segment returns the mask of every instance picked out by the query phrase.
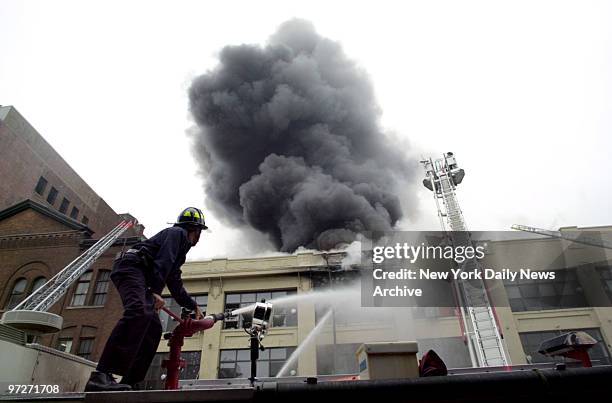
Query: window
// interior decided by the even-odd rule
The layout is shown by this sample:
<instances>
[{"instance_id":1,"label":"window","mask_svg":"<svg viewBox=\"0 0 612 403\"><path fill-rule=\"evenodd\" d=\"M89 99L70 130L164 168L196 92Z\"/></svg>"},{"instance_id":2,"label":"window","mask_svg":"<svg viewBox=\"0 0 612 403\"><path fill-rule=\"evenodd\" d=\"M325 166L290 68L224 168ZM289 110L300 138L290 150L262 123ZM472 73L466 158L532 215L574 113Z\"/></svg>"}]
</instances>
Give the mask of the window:
<instances>
[{"instance_id":1,"label":"window","mask_svg":"<svg viewBox=\"0 0 612 403\"><path fill-rule=\"evenodd\" d=\"M78 281L73 295L72 300L70 306L84 306L86 303L86 298L92 276L92 272L88 271L81 276Z\"/></svg>"},{"instance_id":2,"label":"window","mask_svg":"<svg viewBox=\"0 0 612 403\"><path fill-rule=\"evenodd\" d=\"M25 296L25 292L27 284L27 280L24 278L20 278L15 281L8 301L6 305L6 310L10 310L19 304L23 300Z\"/></svg>"},{"instance_id":3,"label":"window","mask_svg":"<svg viewBox=\"0 0 612 403\"><path fill-rule=\"evenodd\" d=\"M42 196L45 190L48 183L48 182L45 178L41 176L35 188L35 192Z\"/></svg>"},{"instance_id":4,"label":"window","mask_svg":"<svg viewBox=\"0 0 612 403\"><path fill-rule=\"evenodd\" d=\"M77 355L85 359L90 359L92 354L94 341L94 338L81 338L79 343L79 347L77 353Z\"/></svg>"},{"instance_id":5,"label":"window","mask_svg":"<svg viewBox=\"0 0 612 403\"><path fill-rule=\"evenodd\" d=\"M176 326L176 321L172 318L165 312L162 309L160 312L160 318L162 325L163 332L169 332L173 330ZM167 308L179 316L181 316L181 307L173 298L169 297L164 298L165 303L165 307ZM192 295L196 302L200 308L203 314L206 314L207 307L208 297L207 295Z\"/></svg>"},{"instance_id":6,"label":"window","mask_svg":"<svg viewBox=\"0 0 612 403\"><path fill-rule=\"evenodd\" d=\"M351 374L359 373L358 363L356 356L356 352L361 345L361 343L357 343L353 344L335 344L335 348L333 344L322 345L318 345L316 350L317 364L317 375Z\"/></svg>"},{"instance_id":7,"label":"window","mask_svg":"<svg viewBox=\"0 0 612 403\"><path fill-rule=\"evenodd\" d=\"M73 340L72 338L66 338L59 338L58 341L57 350L62 351L67 353L71 353Z\"/></svg>"},{"instance_id":8,"label":"window","mask_svg":"<svg viewBox=\"0 0 612 403\"><path fill-rule=\"evenodd\" d=\"M84 225L88 225L89 221L89 218L87 216L83 216L82 218L82 222Z\"/></svg>"},{"instance_id":9,"label":"window","mask_svg":"<svg viewBox=\"0 0 612 403\"><path fill-rule=\"evenodd\" d=\"M596 271L597 270L600 276L603 287L607 295L610 302L612 303L612 267L608 266L602 267L597 267Z\"/></svg>"},{"instance_id":10,"label":"window","mask_svg":"<svg viewBox=\"0 0 612 403\"><path fill-rule=\"evenodd\" d=\"M57 189L53 187L52 187L47 197L47 202L52 205L55 203L58 193Z\"/></svg>"},{"instance_id":11,"label":"window","mask_svg":"<svg viewBox=\"0 0 612 403\"><path fill-rule=\"evenodd\" d=\"M70 214L70 217L76 220L78 216L79 212L79 209L75 207L73 207Z\"/></svg>"},{"instance_id":12,"label":"window","mask_svg":"<svg viewBox=\"0 0 612 403\"><path fill-rule=\"evenodd\" d=\"M105 303L108 291L110 275L110 271L106 270L100 270L98 272L92 304L98 306L103 306Z\"/></svg>"},{"instance_id":13,"label":"window","mask_svg":"<svg viewBox=\"0 0 612 403\"><path fill-rule=\"evenodd\" d=\"M250 349L237 349L235 350L220 350L220 360L218 378L246 378L250 377ZM257 377L273 377L277 375L287 360L296 349L293 347L282 347L278 348L267 348L263 351L261 351L257 363ZM297 375L297 360L285 373L285 375Z\"/></svg>"},{"instance_id":14,"label":"window","mask_svg":"<svg viewBox=\"0 0 612 403\"><path fill-rule=\"evenodd\" d=\"M34 280L29 294L31 294L33 293L46 283L46 278L41 276L42 277L38 277Z\"/></svg>"},{"instance_id":15,"label":"window","mask_svg":"<svg viewBox=\"0 0 612 403\"><path fill-rule=\"evenodd\" d=\"M588 305L581 286L576 275L576 269L555 270L555 280L532 280L520 279L515 282L505 281L504 283L509 300L510 306L513 312L584 307Z\"/></svg>"},{"instance_id":16,"label":"window","mask_svg":"<svg viewBox=\"0 0 612 403\"><path fill-rule=\"evenodd\" d=\"M161 366L163 360L168 358L168 353L157 353L154 358L149 368L145 378L139 385L143 390L160 390L164 389L164 381L161 380L161 376L166 372ZM185 361L186 366L179 374L179 379L198 379L200 367L201 355L201 351L183 351L181 356Z\"/></svg>"},{"instance_id":17,"label":"window","mask_svg":"<svg viewBox=\"0 0 612 403\"><path fill-rule=\"evenodd\" d=\"M67 210L70 203L70 202L68 199L64 198L63 199L59 209L60 213L61 213L65 214Z\"/></svg>"},{"instance_id":18,"label":"window","mask_svg":"<svg viewBox=\"0 0 612 403\"><path fill-rule=\"evenodd\" d=\"M229 293L225 295L225 310L233 310L255 304L255 303L264 299L267 301L276 299L297 293L294 289L287 291L266 291L242 293ZM274 306L271 326L275 327L292 326L297 326L297 305L294 303ZM224 323L224 329L238 329L242 328L245 321L250 322L251 313L246 313L236 317L226 319Z\"/></svg>"},{"instance_id":19,"label":"window","mask_svg":"<svg viewBox=\"0 0 612 403\"><path fill-rule=\"evenodd\" d=\"M430 319L444 317L451 317L456 316L455 307L446 307L413 307L412 312L412 317L416 319Z\"/></svg>"},{"instance_id":20,"label":"window","mask_svg":"<svg viewBox=\"0 0 612 403\"><path fill-rule=\"evenodd\" d=\"M607 365L611 364L610 354L607 349L599 329L571 329L567 330L547 331L519 333L521 341L528 363L562 362L566 359L562 357L550 357L543 355L538 352L540 344L545 340L572 331L584 331L593 337L593 338L599 342L588 351L594 366L599 365Z\"/></svg>"}]
</instances>

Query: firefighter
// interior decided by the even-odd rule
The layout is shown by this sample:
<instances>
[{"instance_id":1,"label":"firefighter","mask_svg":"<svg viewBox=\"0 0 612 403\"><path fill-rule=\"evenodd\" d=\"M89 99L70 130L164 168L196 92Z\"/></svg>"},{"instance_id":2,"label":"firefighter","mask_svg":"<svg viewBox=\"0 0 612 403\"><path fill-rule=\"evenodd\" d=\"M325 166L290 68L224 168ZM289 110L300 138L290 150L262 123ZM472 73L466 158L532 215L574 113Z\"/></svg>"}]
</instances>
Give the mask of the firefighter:
<instances>
[{"instance_id":1,"label":"firefighter","mask_svg":"<svg viewBox=\"0 0 612 403\"><path fill-rule=\"evenodd\" d=\"M108 339L96 369L91 375L84 391L116 391L131 390L135 384L143 380L159 345L162 329L158 313L164 303L161 292L167 286L173 298L182 306L196 312L196 319L202 319L203 315L196 302L187 294L182 282L180 269L185 260L187 252L198 243L202 229L207 229L202 211L190 206L181 212L174 226L165 229L148 239L135 245L116 260L110 277L121 297L124 308L123 317L119 320ZM121 380L118 384L111 374L123 375Z\"/></svg>"}]
</instances>

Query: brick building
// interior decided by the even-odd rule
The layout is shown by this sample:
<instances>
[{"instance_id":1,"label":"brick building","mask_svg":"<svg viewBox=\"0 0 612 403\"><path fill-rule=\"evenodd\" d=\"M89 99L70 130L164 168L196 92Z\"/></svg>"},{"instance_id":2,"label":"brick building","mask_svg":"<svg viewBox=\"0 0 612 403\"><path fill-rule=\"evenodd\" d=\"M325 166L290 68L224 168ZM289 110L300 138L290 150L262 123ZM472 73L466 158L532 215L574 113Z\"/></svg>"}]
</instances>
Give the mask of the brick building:
<instances>
[{"instance_id":1,"label":"brick building","mask_svg":"<svg viewBox=\"0 0 612 403\"><path fill-rule=\"evenodd\" d=\"M0 315L16 305L63 268L124 219L134 219L130 214L117 214L69 165L13 107L0 107L0 172L2 176L0 183ZM105 342L122 310L120 299L115 288L110 286L109 276L114 257L122 248L130 246L142 238L144 226L138 225L129 230L102 256L91 267L49 311L64 317L63 328L59 333L40 337L37 341L42 344L69 352L94 361L98 358Z\"/></svg>"},{"instance_id":2,"label":"brick building","mask_svg":"<svg viewBox=\"0 0 612 403\"><path fill-rule=\"evenodd\" d=\"M87 226L95 233L107 233L116 225L118 215L70 166L13 106L0 106L0 173L2 177L0 184L0 211L27 199L39 202Z\"/></svg>"}]
</instances>

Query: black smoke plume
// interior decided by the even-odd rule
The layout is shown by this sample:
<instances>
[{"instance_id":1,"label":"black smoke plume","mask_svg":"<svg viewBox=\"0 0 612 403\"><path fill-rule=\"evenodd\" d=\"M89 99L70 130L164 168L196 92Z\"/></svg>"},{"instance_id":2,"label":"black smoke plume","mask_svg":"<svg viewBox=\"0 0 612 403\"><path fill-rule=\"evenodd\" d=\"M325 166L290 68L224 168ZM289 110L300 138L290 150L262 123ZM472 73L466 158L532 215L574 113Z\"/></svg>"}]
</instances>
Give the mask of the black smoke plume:
<instances>
[{"instance_id":1,"label":"black smoke plume","mask_svg":"<svg viewBox=\"0 0 612 403\"><path fill-rule=\"evenodd\" d=\"M378 122L380 113L367 74L345 56L339 44L317 34L310 22L293 20L283 24L264 47L253 45L229 46L222 49L218 67L195 79L189 91L190 109L199 129L195 136L195 152L205 177L205 189L211 208L235 225L247 224L269 236L279 250L290 252L301 246L328 250L340 242L351 242L358 232L391 230L402 215L397 191L398 177L411 180L414 169L405 158L406 150L398 149L381 130Z\"/></svg>"}]
</instances>

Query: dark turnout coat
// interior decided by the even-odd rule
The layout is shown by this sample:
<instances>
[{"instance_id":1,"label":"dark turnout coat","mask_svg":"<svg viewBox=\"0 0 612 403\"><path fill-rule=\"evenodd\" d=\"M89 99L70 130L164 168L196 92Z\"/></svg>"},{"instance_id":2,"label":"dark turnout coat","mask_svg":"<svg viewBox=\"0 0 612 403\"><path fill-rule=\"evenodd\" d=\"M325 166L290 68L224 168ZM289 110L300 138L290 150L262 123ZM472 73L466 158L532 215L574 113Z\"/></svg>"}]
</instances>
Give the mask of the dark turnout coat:
<instances>
[{"instance_id":1,"label":"dark turnout coat","mask_svg":"<svg viewBox=\"0 0 612 403\"><path fill-rule=\"evenodd\" d=\"M191 245L187 237L187 231L183 228L176 226L162 230L151 238L137 244L131 248L138 249L144 254L143 258L147 267L146 272L147 285L153 293L161 294L164 286L167 286L172 296L180 305L195 311L196 303L188 294L184 288L181 276L182 272L180 268L184 264L187 252L191 249Z\"/></svg>"},{"instance_id":2,"label":"dark turnout coat","mask_svg":"<svg viewBox=\"0 0 612 403\"><path fill-rule=\"evenodd\" d=\"M121 297L124 308L123 317L118 321L109 338L98 363L97 370L101 372L123 375L122 383L135 384L143 380L154 357L161 337L162 328L158 312L154 309L155 301L153 293L160 295L165 285L167 286L175 300L181 305L194 311L197 306L196 302L190 297L184 288L181 278L181 267L191 246L185 229L176 226L163 230L151 238L135 245L119 259L115 262L111 278Z\"/></svg>"}]
</instances>

